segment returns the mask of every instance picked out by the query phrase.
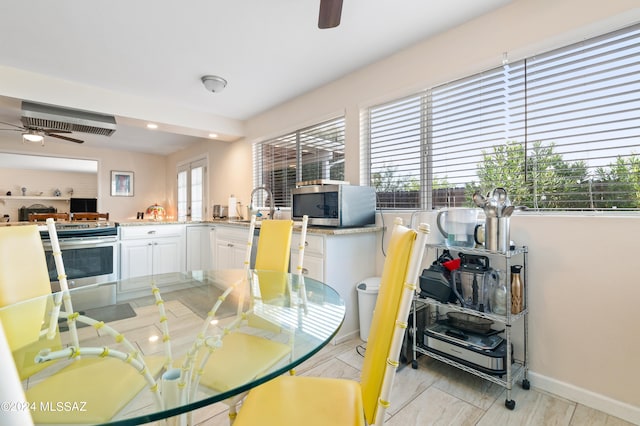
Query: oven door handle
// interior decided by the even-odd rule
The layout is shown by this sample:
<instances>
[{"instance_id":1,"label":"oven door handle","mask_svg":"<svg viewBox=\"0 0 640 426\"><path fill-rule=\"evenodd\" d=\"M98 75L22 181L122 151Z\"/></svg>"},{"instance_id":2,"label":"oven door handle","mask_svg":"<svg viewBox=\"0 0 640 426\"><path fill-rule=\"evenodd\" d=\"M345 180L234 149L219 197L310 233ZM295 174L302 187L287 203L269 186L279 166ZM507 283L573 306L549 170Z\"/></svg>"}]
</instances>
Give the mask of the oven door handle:
<instances>
[{"instance_id":1,"label":"oven door handle","mask_svg":"<svg viewBox=\"0 0 640 426\"><path fill-rule=\"evenodd\" d=\"M71 239L59 240L60 246L62 249L67 248L72 248L76 246L86 246L91 245L93 246L98 245L113 244L117 243L117 237L112 238L102 238L98 239L92 238L82 239ZM52 244L48 241L43 243L46 248L50 249Z\"/></svg>"}]
</instances>

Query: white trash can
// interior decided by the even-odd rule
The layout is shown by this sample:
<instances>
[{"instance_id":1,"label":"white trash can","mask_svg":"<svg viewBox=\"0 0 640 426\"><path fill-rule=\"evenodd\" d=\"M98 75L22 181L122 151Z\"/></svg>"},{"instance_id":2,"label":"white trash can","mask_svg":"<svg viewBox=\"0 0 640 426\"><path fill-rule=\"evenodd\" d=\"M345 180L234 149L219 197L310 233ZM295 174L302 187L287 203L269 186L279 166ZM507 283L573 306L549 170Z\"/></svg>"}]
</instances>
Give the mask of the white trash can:
<instances>
[{"instance_id":1,"label":"white trash can","mask_svg":"<svg viewBox=\"0 0 640 426\"><path fill-rule=\"evenodd\" d=\"M366 342L368 337L379 289L381 277L371 277L365 279L359 283L356 287L358 294L359 324L361 341L362 340Z\"/></svg>"}]
</instances>

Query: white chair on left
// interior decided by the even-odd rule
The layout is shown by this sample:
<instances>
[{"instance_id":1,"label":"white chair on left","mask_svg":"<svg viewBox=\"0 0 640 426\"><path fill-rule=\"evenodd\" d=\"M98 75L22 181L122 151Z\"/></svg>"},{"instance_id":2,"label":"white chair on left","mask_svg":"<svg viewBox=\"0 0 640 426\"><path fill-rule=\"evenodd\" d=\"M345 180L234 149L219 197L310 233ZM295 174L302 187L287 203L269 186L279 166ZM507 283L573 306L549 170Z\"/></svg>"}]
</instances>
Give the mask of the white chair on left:
<instances>
[{"instance_id":1,"label":"white chair on left","mask_svg":"<svg viewBox=\"0 0 640 426\"><path fill-rule=\"evenodd\" d=\"M31 412L35 423L103 423L109 421L147 385L154 385L153 375L160 373L165 359L155 358L150 361L123 362L116 357L123 352L109 351L108 357L103 357L105 348L79 348L74 321L82 321L104 330L112 330L106 325L73 312L70 297L66 294L63 301L60 293L52 297L44 249L36 224L20 226L0 227L0 307L12 306L0 315L6 337L22 380L26 380L61 359L74 359L68 365L27 388L25 394L28 402L36 404L56 402L69 403L85 403L85 411L72 411L36 410ZM63 318L68 318L71 346L62 349L56 312ZM61 259L53 220L49 219L48 224L55 256L59 258L59 280L66 280L64 273L60 274ZM62 301L67 306L60 311ZM137 359L138 353L130 355Z\"/></svg>"}]
</instances>

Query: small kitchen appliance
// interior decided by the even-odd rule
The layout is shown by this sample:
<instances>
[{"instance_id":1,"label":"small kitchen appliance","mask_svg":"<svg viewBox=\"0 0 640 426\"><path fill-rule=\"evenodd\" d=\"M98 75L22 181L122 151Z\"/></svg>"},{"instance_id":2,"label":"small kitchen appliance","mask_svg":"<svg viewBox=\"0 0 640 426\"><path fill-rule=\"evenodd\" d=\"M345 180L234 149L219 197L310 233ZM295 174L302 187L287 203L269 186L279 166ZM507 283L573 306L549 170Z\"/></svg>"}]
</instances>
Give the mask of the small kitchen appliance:
<instances>
[{"instance_id":1,"label":"small kitchen appliance","mask_svg":"<svg viewBox=\"0 0 640 426\"><path fill-rule=\"evenodd\" d=\"M461 303L464 307L480 311L481 312L489 311L490 290L487 281L487 274L490 270L489 259L487 256L459 253L460 260L460 267L452 272L452 288Z\"/></svg>"},{"instance_id":2,"label":"small kitchen appliance","mask_svg":"<svg viewBox=\"0 0 640 426\"><path fill-rule=\"evenodd\" d=\"M453 360L488 374L501 375L506 374L506 342L502 337L495 335L496 331L491 331L483 334L464 331L450 325L442 323L437 323L424 329L423 346L428 351Z\"/></svg>"},{"instance_id":3,"label":"small kitchen appliance","mask_svg":"<svg viewBox=\"0 0 640 426\"><path fill-rule=\"evenodd\" d=\"M436 223L439 230L445 238L445 241L448 246L464 247L471 248L475 246L474 231L477 224L479 209L463 208L451 208L442 210L438 213ZM441 225L443 216L445 221L445 226Z\"/></svg>"},{"instance_id":4,"label":"small kitchen appliance","mask_svg":"<svg viewBox=\"0 0 640 426\"><path fill-rule=\"evenodd\" d=\"M302 220L303 216L307 214L309 225L338 227L355 227L375 224L376 196L375 187L351 185L344 183L336 183L332 181L328 184L323 180L304 182L304 186L295 187L292 191L292 220Z\"/></svg>"}]
</instances>

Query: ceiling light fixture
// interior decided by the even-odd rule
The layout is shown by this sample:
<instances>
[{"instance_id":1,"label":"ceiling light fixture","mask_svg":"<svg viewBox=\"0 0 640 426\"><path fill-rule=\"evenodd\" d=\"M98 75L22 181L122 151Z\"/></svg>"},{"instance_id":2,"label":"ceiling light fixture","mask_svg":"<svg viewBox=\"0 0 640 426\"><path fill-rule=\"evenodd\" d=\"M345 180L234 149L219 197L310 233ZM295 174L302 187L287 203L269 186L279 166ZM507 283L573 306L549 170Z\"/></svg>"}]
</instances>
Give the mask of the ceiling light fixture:
<instances>
[{"instance_id":1,"label":"ceiling light fixture","mask_svg":"<svg viewBox=\"0 0 640 426\"><path fill-rule=\"evenodd\" d=\"M207 136L209 136L209 138L217 138L218 136L219 135L215 133L211 133Z\"/></svg>"},{"instance_id":2,"label":"ceiling light fixture","mask_svg":"<svg viewBox=\"0 0 640 426\"><path fill-rule=\"evenodd\" d=\"M149 129L157 129L158 127L158 125L154 123L149 123L145 126Z\"/></svg>"},{"instance_id":3,"label":"ceiling light fixture","mask_svg":"<svg viewBox=\"0 0 640 426\"><path fill-rule=\"evenodd\" d=\"M44 144L44 137L34 129L29 129L28 132L22 134L23 142L42 143L43 146Z\"/></svg>"},{"instance_id":4,"label":"ceiling light fixture","mask_svg":"<svg viewBox=\"0 0 640 426\"><path fill-rule=\"evenodd\" d=\"M220 92L226 87L227 83L225 79L218 76L212 75L206 75L201 77L201 80L207 90L216 93Z\"/></svg>"}]
</instances>

